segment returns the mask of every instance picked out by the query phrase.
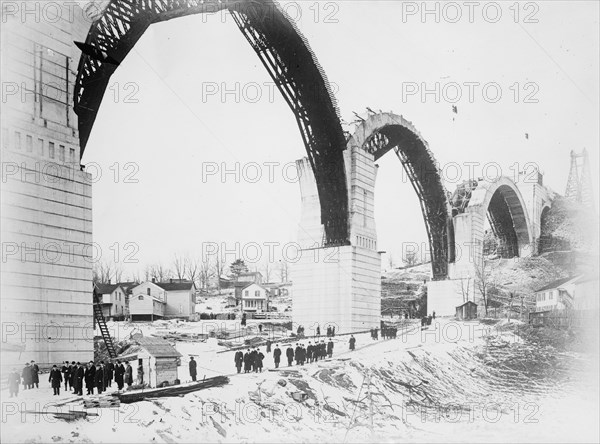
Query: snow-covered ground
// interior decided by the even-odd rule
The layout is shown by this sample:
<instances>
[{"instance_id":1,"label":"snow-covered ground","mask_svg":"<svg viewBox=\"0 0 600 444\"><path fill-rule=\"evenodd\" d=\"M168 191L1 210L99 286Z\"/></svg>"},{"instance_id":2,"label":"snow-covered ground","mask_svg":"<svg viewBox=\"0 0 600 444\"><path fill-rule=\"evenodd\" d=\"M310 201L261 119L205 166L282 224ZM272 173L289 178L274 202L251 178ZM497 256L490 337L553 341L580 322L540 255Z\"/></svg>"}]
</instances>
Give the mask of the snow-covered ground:
<instances>
[{"instance_id":1,"label":"snow-covered ground","mask_svg":"<svg viewBox=\"0 0 600 444\"><path fill-rule=\"evenodd\" d=\"M489 442L570 441L575 431L579 440L597 441L598 390L596 381L587 379L584 368L593 361L582 356L569 356L581 372L564 376L561 361L550 360L546 368L545 354L528 357L532 351L510 332L489 332L483 324L458 322L440 319L423 332L416 324L406 328L395 340L372 340L368 334L357 335L357 351L348 351L347 336L335 338L334 358L302 366L283 367L274 372L272 356L266 353L264 373L235 375L232 352L216 353L224 350L213 338L204 343L177 343L177 348L184 356L179 372L182 381L188 381L187 366L188 355L197 355L200 376L230 375L229 385L196 392L184 396L145 401L110 409L89 409L100 416L68 422L45 415L21 414L25 410L84 410L80 400L57 407L57 403L74 399L69 393L54 397L43 374L39 390L21 391L18 399L7 399L7 391L3 390L2 442L308 442L421 441L434 442L484 441ZM176 330L201 332L210 326L204 323L182 323ZM160 323L138 325L145 334L161 331ZM300 403L291 397L291 392L303 392L309 397ZM121 326L117 336L122 338L132 332Z\"/></svg>"}]
</instances>

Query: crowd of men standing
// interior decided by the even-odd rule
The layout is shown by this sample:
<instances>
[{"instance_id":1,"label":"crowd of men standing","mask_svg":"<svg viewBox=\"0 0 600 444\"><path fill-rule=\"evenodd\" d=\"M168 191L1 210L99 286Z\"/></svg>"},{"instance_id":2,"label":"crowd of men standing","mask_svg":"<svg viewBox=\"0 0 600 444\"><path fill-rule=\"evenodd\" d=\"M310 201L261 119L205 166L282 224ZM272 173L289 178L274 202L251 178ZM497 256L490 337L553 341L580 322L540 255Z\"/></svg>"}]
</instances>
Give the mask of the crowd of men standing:
<instances>
[{"instance_id":1,"label":"crowd of men standing","mask_svg":"<svg viewBox=\"0 0 600 444\"><path fill-rule=\"evenodd\" d=\"M103 393L108 387L112 387L113 380L117 383L118 390L122 390L126 383L130 387L133 383L133 371L129 361L124 364L117 359L116 363L101 361L95 365L92 360L85 365L80 362L71 362L65 361L60 368L55 364L50 371L48 380L53 390L53 395L60 395L60 390L63 383L65 392L71 391L75 395L83 396L84 384L88 395L93 395L96 388L98 394ZM8 378L10 397L18 396L20 382L25 390L39 387L39 367L31 360L31 365L27 362L20 375L15 369L10 373Z\"/></svg>"},{"instance_id":2,"label":"crowd of men standing","mask_svg":"<svg viewBox=\"0 0 600 444\"><path fill-rule=\"evenodd\" d=\"M327 357L332 357L334 345L332 339L327 343L323 341L309 342L306 347L301 343L297 343L295 348L290 344L286 350L285 355L290 367L295 360L296 365L304 365L304 363L311 363ZM234 363L238 373L241 373L243 367L244 373L257 372L262 372L265 355L257 348L251 349L249 347L245 353L240 350L235 353L234 358ZM274 364L275 368L279 368L283 352L277 343L272 351ZM266 352L271 354L271 344L269 340L267 344ZM190 374L192 374L191 366L190 368Z\"/></svg>"}]
</instances>

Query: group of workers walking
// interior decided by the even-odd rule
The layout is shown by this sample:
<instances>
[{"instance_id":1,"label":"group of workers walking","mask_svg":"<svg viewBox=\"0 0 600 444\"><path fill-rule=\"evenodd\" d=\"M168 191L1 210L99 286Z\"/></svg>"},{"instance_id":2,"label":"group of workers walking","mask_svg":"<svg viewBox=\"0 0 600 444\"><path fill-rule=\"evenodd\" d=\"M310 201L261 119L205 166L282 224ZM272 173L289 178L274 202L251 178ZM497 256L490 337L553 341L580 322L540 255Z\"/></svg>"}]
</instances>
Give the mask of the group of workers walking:
<instances>
[{"instance_id":1,"label":"group of workers walking","mask_svg":"<svg viewBox=\"0 0 600 444\"><path fill-rule=\"evenodd\" d=\"M90 361L85 365L80 362L65 361L60 368L54 363L49 373L48 381L51 385L54 397L59 395L63 382L66 393L70 389L73 394L83 396L84 385L88 395L93 395L95 388L99 395L112 385L113 380L117 383L118 390L122 390L126 383L130 387L133 383L133 370L129 362L123 364L118 359L115 363L101 361L97 363ZM31 363L26 363L20 375L15 369L9 374L8 381L10 397L18 396L19 386L22 383L25 390L39 387L39 366L32 360ZM140 370L143 378L143 369L140 365L138 372L138 379L140 379Z\"/></svg>"}]
</instances>

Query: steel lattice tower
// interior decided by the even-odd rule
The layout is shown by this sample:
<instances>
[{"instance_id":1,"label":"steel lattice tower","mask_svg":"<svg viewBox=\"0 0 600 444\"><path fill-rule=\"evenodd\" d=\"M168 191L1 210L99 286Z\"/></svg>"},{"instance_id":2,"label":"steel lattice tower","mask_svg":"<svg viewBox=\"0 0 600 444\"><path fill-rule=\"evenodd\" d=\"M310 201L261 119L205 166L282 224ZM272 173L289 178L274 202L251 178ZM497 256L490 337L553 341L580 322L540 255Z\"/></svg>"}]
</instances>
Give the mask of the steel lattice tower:
<instances>
[{"instance_id":1,"label":"steel lattice tower","mask_svg":"<svg viewBox=\"0 0 600 444\"><path fill-rule=\"evenodd\" d=\"M581 203L590 208L594 208L594 200L590 172L588 152L585 148L580 154L572 150L570 154L571 158L571 165L565 193L565 197Z\"/></svg>"}]
</instances>

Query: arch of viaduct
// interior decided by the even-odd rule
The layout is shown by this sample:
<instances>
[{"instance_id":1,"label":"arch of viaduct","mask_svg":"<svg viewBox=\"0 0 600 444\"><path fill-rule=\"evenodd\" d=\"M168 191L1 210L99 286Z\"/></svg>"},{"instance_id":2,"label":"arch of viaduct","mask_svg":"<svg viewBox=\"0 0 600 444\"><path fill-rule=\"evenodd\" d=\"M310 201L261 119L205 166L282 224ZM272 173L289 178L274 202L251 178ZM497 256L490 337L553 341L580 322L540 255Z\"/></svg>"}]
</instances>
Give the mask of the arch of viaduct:
<instances>
[{"instance_id":1,"label":"arch of viaduct","mask_svg":"<svg viewBox=\"0 0 600 444\"><path fill-rule=\"evenodd\" d=\"M497 253L500 257L509 258L531 253L535 237L526 203L518 186L512 179L502 176L493 181L480 179L468 181L462 184L451 194L444 187L441 172L428 144L412 124L401 116L390 113L379 113L370 116L359 124L348 140L348 148L358 146L372 154L375 162L392 149L401 162L419 199L430 248L433 280L442 280L462 272L468 272L483 258L483 243L486 218L498 243ZM536 213L541 217L542 210L548 208L548 203Z\"/></svg>"},{"instance_id":2,"label":"arch of viaduct","mask_svg":"<svg viewBox=\"0 0 600 444\"><path fill-rule=\"evenodd\" d=\"M70 22L66 13L59 22L31 21L24 26L18 14L8 14L2 29L4 59L11 63L10 77L16 85L25 84L30 92L24 101L16 94L3 104L2 141L5 164L21 165L21 173L31 176L39 162L57 163L72 170L73 176L56 184L21 178L11 173L1 188L3 209L0 215L3 239L10 239L13 249L0 271L2 321L21 320L24 324L41 325L56 323L64 326L54 335L70 341L46 341L49 335L39 331L38 340L17 344L13 362L31 359L44 364L72 359L86 362L94 356L88 338L93 336L90 288L92 260L80 249L92 244L92 197L90 175L79 168L78 148L83 155L111 76L151 24L184 16L227 9L286 100L295 118L308 155L307 170L314 173L318 213L315 217L323 229L322 247L339 246L359 277L365 274L356 260L357 250L370 264L362 289L337 263L330 263L328 270L318 271L328 285L334 272L339 274L339 304L330 308L341 319L356 318L352 325L364 326L359 316L368 316L369 327L379 325L380 260L374 231L363 225L352 239L353 221L361 210L351 186L348 164L352 158L371 163L371 177L375 177L374 162L392 149L403 164L420 199L422 213L430 243L434 279L442 283L461 266L460 240L478 240L486 216L503 243L506 255L522 254L522 245L539 235L539 222L543 208L536 193L523 192L522 186L504 179L496 184L476 183L464 185L451 196L445 189L428 144L407 120L388 112L367 117L350 137L344 133L328 80L303 36L274 0L102 0L89 3L102 6L91 27L82 17ZM58 104L38 93L46 81L56 77L65 85L66 101ZM47 260L32 246L55 242L76 255L64 254L58 261ZM80 57L76 78L71 75L70 59ZM72 42L85 40L83 56ZM329 298L329 288L322 294L321 301ZM356 246L356 236L361 236L362 246ZM307 307L314 314L314 305L308 300ZM307 274L309 280L315 280L315 274ZM346 301L354 291L352 304ZM54 148L60 151L55 159ZM33 34L35 51L31 47Z\"/></svg>"},{"instance_id":3,"label":"arch of viaduct","mask_svg":"<svg viewBox=\"0 0 600 444\"><path fill-rule=\"evenodd\" d=\"M474 245L469 251L470 260L476 260L482 255L483 227L486 217L501 245L500 254L505 257L518 256L533 239L524 201L516 184L504 176L495 182L475 181L463 184L450 196L444 187L436 161L426 142L413 125L402 117L391 113L381 113L370 116L359 124L347 141L342 129L336 104L325 75L306 40L276 2L269 0L236 0L224 2L212 0L142 0L138 1L110 0L89 29L85 44L103 52L106 58L82 54L79 64L74 94L74 109L78 116L81 155L85 149L110 78L117 68L149 26L155 23L188 15L228 10L242 33L255 51L295 116L315 178L318 192L324 236L323 246L350 245L349 192L343 154L343 150L356 146L366 150L377 160L392 149L401 162L419 199L430 247L434 280L446 279L455 262L465 262L465 245Z\"/></svg>"}]
</instances>

